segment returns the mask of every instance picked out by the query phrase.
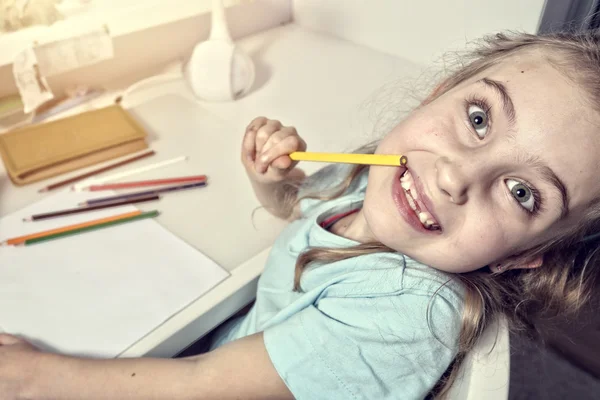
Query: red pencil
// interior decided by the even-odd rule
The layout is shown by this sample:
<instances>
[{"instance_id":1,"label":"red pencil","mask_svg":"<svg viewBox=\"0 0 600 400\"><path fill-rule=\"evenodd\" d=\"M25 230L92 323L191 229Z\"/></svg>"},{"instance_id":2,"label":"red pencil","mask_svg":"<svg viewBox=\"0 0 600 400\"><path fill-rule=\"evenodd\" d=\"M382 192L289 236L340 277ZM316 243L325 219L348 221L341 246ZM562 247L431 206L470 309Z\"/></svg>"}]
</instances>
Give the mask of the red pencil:
<instances>
[{"instance_id":1,"label":"red pencil","mask_svg":"<svg viewBox=\"0 0 600 400\"><path fill-rule=\"evenodd\" d=\"M192 176L173 178L169 178L152 180L128 182L117 183L96 185L91 185L83 190L94 191L111 190L132 188L150 186L155 186L173 184L180 183L197 182L201 182L206 181L206 175L200 175L196 176Z\"/></svg>"}]
</instances>

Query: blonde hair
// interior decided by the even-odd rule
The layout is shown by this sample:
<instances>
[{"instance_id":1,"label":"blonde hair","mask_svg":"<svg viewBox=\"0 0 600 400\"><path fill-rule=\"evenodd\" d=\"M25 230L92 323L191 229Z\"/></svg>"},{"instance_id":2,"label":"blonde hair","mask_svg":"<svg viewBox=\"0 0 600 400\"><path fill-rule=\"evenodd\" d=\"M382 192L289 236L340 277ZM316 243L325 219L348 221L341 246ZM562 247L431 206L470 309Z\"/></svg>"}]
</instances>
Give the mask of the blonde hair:
<instances>
[{"instance_id":1,"label":"blonde hair","mask_svg":"<svg viewBox=\"0 0 600 400\"><path fill-rule=\"evenodd\" d=\"M557 233L557 237L550 241L516 256L517 261L525 262L537 255L543 255L543 264L542 268L509 270L501 274L493 273L484 268L469 273L455 274L452 279L460 281L465 289L465 300L457 356L433 391L437 398L443 398L458 375L459 368L466 354L470 351L490 322L502 315L508 319L511 329L527 332L535 332L534 321L540 316L575 313L589 299L597 271L598 257L597 248L580 242L587 235L600 230L600 202L591 204L582 224L570 231ZM541 50L553 66L584 89L590 103L600 112L600 40L594 33L562 33L539 35L513 33L509 34L501 33L483 39L477 49L462 59L458 69L447 77L422 104L426 104L450 90L462 82L524 50ZM294 289L300 291L301 274L312 262L327 263L376 252L394 251L381 243L363 243L356 246L342 249L310 248L301 254L296 262ZM369 167L355 166L340 184L325 192L313 193L301 198L334 199L343 194L359 174ZM361 149L362 152L373 152L377 146L375 142Z\"/></svg>"}]
</instances>

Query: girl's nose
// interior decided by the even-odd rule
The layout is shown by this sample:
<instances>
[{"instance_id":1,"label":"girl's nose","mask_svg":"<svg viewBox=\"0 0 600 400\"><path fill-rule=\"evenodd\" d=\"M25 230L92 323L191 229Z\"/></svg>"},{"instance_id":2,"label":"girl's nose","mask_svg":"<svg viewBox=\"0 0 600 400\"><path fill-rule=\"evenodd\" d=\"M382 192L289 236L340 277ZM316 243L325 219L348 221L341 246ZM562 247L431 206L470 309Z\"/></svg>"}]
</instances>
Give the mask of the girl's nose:
<instances>
[{"instance_id":1,"label":"girl's nose","mask_svg":"<svg viewBox=\"0 0 600 400\"><path fill-rule=\"evenodd\" d=\"M468 198L468 192L469 184L468 179L464 172L458 164L445 157L440 157L436 160L435 164L437 176L437 185L439 189L451 202L459 205L467 202Z\"/></svg>"}]
</instances>

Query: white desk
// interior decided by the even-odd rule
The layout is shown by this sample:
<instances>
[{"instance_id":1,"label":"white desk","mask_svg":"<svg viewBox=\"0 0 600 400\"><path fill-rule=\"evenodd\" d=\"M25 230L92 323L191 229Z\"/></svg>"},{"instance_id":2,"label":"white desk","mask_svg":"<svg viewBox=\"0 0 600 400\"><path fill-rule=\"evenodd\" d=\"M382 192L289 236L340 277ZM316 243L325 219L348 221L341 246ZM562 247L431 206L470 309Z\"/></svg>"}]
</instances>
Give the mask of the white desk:
<instances>
[{"instance_id":1,"label":"white desk","mask_svg":"<svg viewBox=\"0 0 600 400\"><path fill-rule=\"evenodd\" d=\"M181 155L191 156L189 161L170 168L170 172L183 174L202 173L209 175L210 183L206 189L165 196L158 205L163 214L157 219L160 223L230 271L232 276L128 348L121 356L172 356L219 324L254 298L256 280L262 270L270 244L284 225L263 210L256 212L253 225L252 212L258 206L239 160L239 150L245 127L252 118L262 114L296 126L312 151L340 151L352 149L370 140L371 125L367 118L372 106L364 103L385 83L419 73L419 67L407 61L327 36L305 31L293 25L288 25L245 39L242 44L256 62L257 78L254 90L245 98L229 103L197 103L182 81L160 84L135 92L128 98L132 111L150 133L150 146L157 151L157 155L138 164L149 163ZM0 173L0 215L5 215L41 198L36 190L49 182L43 182L18 188L11 184L2 166ZM320 165L307 163L304 167L310 173ZM136 178L152 177L156 173L149 173ZM400 99L405 93L395 93Z\"/></svg>"},{"instance_id":2,"label":"white desk","mask_svg":"<svg viewBox=\"0 0 600 400\"><path fill-rule=\"evenodd\" d=\"M239 160L239 150L244 129L250 120L261 114L295 125L314 151L339 151L356 147L369 140L366 120L356 115L362 110L364 116L370 108L361 104L386 82L418 72L417 65L372 50L326 36L307 32L291 24L245 39L242 44L256 62L257 76L254 90L243 99L228 103L197 103L182 81L160 84L135 92L127 99L132 111L150 133L150 146L157 151L157 156L139 163L150 163L180 155L191 156L187 163L174 166L181 174L202 173L209 175L210 184L206 189L166 196L161 201L159 222L231 272L231 277L131 346L121 356L172 356L211 329L254 298L256 280L262 270L269 246L284 224L260 209L252 221L252 212L258 206ZM0 175L0 215L5 215L41 198L36 191L48 182L17 188L12 185L3 169ZM319 168L318 164L305 164L305 169L310 172Z\"/></svg>"}]
</instances>

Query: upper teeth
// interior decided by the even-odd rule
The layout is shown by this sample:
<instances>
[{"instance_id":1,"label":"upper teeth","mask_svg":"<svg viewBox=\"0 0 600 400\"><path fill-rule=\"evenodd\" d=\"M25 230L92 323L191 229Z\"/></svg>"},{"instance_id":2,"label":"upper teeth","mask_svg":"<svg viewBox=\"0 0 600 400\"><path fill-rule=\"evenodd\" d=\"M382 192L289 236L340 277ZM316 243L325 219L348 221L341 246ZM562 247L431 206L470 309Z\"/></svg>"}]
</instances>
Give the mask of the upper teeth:
<instances>
[{"instance_id":1,"label":"upper teeth","mask_svg":"<svg viewBox=\"0 0 600 400\"><path fill-rule=\"evenodd\" d=\"M415 187L414 187L412 182L406 181L402 181L401 179L401 184L402 188L406 191L410 191L411 196L416 200L418 200L418 195Z\"/></svg>"},{"instance_id":2,"label":"upper teeth","mask_svg":"<svg viewBox=\"0 0 600 400\"><path fill-rule=\"evenodd\" d=\"M404 190L407 200L411 208L417 215L421 223L427 228L437 228L439 227L436 223L433 217L430 213L425 211L421 211L419 206L416 201L418 198L418 194L415 186L414 185L414 181L412 176L407 169L406 172L402 175L400 179L401 185Z\"/></svg>"}]
</instances>

